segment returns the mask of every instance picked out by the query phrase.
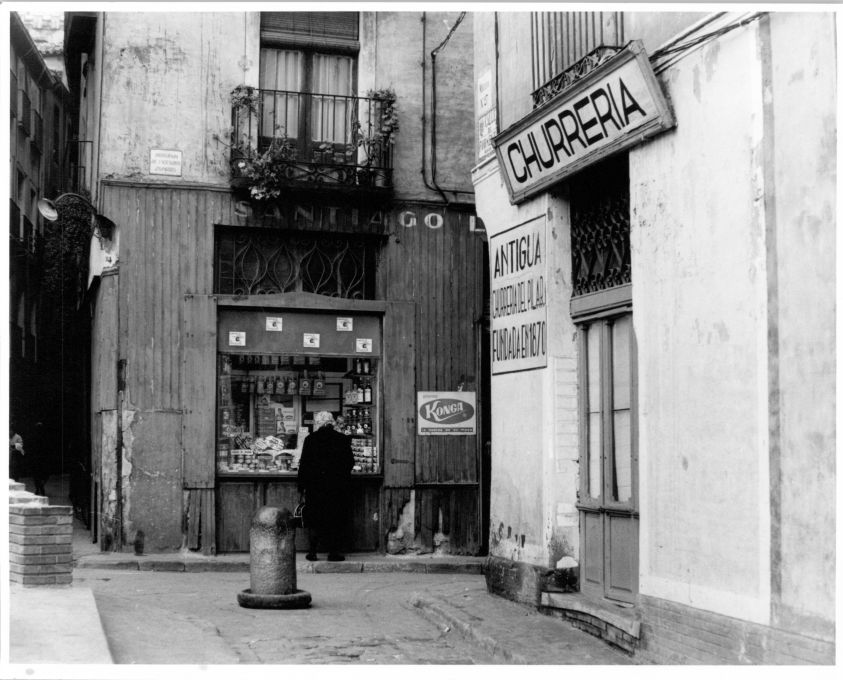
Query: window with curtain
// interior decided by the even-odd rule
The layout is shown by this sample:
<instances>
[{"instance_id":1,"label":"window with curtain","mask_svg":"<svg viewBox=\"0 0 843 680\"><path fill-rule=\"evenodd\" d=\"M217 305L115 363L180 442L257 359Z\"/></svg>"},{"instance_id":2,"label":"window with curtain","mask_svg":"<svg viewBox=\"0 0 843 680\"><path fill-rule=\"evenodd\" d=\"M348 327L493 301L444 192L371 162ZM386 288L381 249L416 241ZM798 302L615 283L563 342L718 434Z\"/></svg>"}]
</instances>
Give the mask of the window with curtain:
<instances>
[{"instance_id":1,"label":"window with curtain","mask_svg":"<svg viewBox=\"0 0 843 680\"><path fill-rule=\"evenodd\" d=\"M261 143L266 146L272 138L287 137L296 149L315 148L325 144L332 146L351 144L354 139L356 112L354 96L354 59L348 56L272 48L261 48L260 87L264 92L261 116Z\"/></svg>"},{"instance_id":2,"label":"window with curtain","mask_svg":"<svg viewBox=\"0 0 843 680\"><path fill-rule=\"evenodd\" d=\"M355 91L359 14L355 12L271 12L261 14L261 39L260 88L265 91L261 115L261 146L267 147L272 138L286 136L300 159L308 160L313 152L330 155L333 161L336 154L346 154L355 140L357 109Z\"/></svg>"}]
</instances>

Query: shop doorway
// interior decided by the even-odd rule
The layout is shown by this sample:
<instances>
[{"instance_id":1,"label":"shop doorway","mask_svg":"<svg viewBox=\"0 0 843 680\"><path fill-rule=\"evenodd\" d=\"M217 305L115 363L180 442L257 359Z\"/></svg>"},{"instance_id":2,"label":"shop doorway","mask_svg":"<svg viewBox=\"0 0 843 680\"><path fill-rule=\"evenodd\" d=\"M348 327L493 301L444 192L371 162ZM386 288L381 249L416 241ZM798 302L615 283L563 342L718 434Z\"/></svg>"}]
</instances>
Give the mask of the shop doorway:
<instances>
[{"instance_id":1,"label":"shop doorway","mask_svg":"<svg viewBox=\"0 0 843 680\"><path fill-rule=\"evenodd\" d=\"M580 518L580 587L584 593L632 603L638 593L638 487L636 393L636 347L633 321L631 267L629 237L629 188L627 155L605 161L580 175L570 183L573 284L571 312L578 329L579 383L580 489L578 506Z\"/></svg>"}]
</instances>

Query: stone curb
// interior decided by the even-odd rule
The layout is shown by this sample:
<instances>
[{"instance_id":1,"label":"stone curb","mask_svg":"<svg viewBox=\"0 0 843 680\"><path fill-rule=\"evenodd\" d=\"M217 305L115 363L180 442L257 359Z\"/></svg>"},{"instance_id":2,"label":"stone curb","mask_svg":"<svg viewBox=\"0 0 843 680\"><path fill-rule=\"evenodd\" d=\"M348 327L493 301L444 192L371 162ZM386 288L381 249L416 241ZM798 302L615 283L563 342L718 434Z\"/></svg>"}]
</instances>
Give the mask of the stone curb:
<instances>
[{"instance_id":1,"label":"stone curb","mask_svg":"<svg viewBox=\"0 0 843 680\"><path fill-rule=\"evenodd\" d=\"M507 663L516 664L527 664L531 663L528 659L520 654L513 652L493 637L483 632L473 623L462 618L444 603L436 603L415 593L410 600L411 605L419 610L422 615L434 624L441 625L448 625L463 637L472 640L494 656Z\"/></svg>"},{"instance_id":2,"label":"stone curb","mask_svg":"<svg viewBox=\"0 0 843 680\"><path fill-rule=\"evenodd\" d=\"M204 560L124 558L106 558L82 556L74 560L74 569L109 569L163 572L250 572L250 565L248 559L238 560L227 560L216 558ZM321 560L316 562L305 562L297 563L296 568L297 573L327 574L332 573L379 573L402 572L437 574L483 574L484 562L454 563L397 562L363 561L329 562Z\"/></svg>"}]
</instances>

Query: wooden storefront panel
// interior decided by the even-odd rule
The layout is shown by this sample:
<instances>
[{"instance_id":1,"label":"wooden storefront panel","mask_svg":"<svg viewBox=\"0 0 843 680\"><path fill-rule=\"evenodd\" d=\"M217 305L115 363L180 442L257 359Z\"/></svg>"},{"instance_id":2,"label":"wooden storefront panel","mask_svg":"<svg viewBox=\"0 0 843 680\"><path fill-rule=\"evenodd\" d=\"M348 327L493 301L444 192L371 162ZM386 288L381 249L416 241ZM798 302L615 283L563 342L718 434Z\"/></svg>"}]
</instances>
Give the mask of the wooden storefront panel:
<instances>
[{"instance_id":1,"label":"wooden storefront panel","mask_svg":"<svg viewBox=\"0 0 843 680\"><path fill-rule=\"evenodd\" d=\"M381 497L381 523L383 535L386 536L389 532L393 532L400 526L402 514L406 509L411 500L413 489L409 487L402 488L386 487L382 490Z\"/></svg>"},{"instance_id":2,"label":"wooden storefront panel","mask_svg":"<svg viewBox=\"0 0 843 680\"><path fill-rule=\"evenodd\" d=\"M476 325L483 313L483 242L469 227L470 214L423 204L406 204L393 214L394 233L379 262L377 285L380 296L388 300L412 300L416 302L414 354L415 391L453 391L462 383L465 389L480 393L477 366L478 351ZM478 481L479 436L415 437L414 471L411 479L418 483L469 483ZM410 476L387 477L386 486L411 486ZM395 341L387 338L385 329L384 350L387 354ZM415 420L415 393L412 413Z\"/></svg>"},{"instance_id":3,"label":"wooden storefront panel","mask_svg":"<svg viewBox=\"0 0 843 680\"><path fill-rule=\"evenodd\" d=\"M236 482L232 481L227 481L219 485L217 492L217 544L219 552L241 552L249 550L249 533L251 522L256 510L263 505L262 498L259 487L259 483L251 481Z\"/></svg>"},{"instance_id":4,"label":"wooden storefront panel","mask_svg":"<svg viewBox=\"0 0 843 680\"><path fill-rule=\"evenodd\" d=\"M209 555L216 554L216 494L213 488L185 489L185 507L187 534L187 547L192 550L197 550L201 548L204 554Z\"/></svg>"},{"instance_id":5,"label":"wooden storefront panel","mask_svg":"<svg viewBox=\"0 0 843 680\"><path fill-rule=\"evenodd\" d=\"M182 422L183 478L185 488L213 488L215 481L215 422L216 392L216 306L213 297L186 295L183 302L184 314L182 375L183 397Z\"/></svg>"},{"instance_id":6,"label":"wooden storefront panel","mask_svg":"<svg viewBox=\"0 0 843 680\"><path fill-rule=\"evenodd\" d=\"M416 304L412 302L389 302L384 319L384 353L382 372L384 424L383 453L384 487L405 487L412 486L414 478L415 444L415 397L416 383L414 343Z\"/></svg>"},{"instance_id":7,"label":"wooden storefront panel","mask_svg":"<svg viewBox=\"0 0 843 680\"><path fill-rule=\"evenodd\" d=\"M434 539L437 533L443 533L448 539L450 554L476 555L480 552L481 546L479 505L480 501L479 486L450 486L444 486L416 488L416 537L423 545L435 547Z\"/></svg>"},{"instance_id":8,"label":"wooden storefront panel","mask_svg":"<svg viewBox=\"0 0 843 680\"><path fill-rule=\"evenodd\" d=\"M299 497L295 478L285 479L253 479L241 481L230 479L221 480L218 486L217 497L218 530L217 539L220 552L245 552L250 550L249 532L252 518L257 510L266 505L294 510ZM344 538L342 549L348 552L369 552L381 549L380 532L380 500L378 480L361 479L353 479L350 489L349 511L345 516L337 519L342 523L342 534ZM297 530L296 547L298 551L308 550L308 532L306 528ZM319 550L324 552L324 545L320 544Z\"/></svg>"}]
</instances>

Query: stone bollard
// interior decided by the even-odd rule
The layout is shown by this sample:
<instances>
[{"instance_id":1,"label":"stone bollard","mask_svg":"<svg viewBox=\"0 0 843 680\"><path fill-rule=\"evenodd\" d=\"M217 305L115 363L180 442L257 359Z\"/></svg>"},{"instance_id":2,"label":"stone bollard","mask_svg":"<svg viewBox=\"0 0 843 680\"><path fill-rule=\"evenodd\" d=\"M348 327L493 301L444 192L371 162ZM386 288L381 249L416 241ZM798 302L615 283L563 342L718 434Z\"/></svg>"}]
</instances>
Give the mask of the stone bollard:
<instances>
[{"instance_id":1,"label":"stone bollard","mask_svg":"<svg viewBox=\"0 0 843 680\"><path fill-rule=\"evenodd\" d=\"M300 520L296 519L289 510L265 505L254 514L250 530L250 589L238 592L238 602L242 607L255 608L289 609L309 607L311 601L311 593L297 589L296 570L295 529Z\"/></svg>"}]
</instances>

